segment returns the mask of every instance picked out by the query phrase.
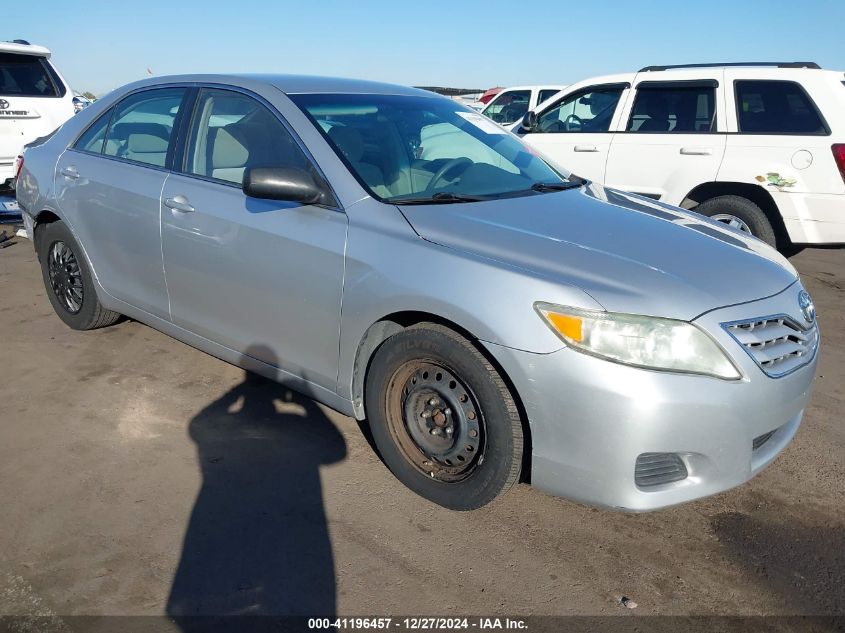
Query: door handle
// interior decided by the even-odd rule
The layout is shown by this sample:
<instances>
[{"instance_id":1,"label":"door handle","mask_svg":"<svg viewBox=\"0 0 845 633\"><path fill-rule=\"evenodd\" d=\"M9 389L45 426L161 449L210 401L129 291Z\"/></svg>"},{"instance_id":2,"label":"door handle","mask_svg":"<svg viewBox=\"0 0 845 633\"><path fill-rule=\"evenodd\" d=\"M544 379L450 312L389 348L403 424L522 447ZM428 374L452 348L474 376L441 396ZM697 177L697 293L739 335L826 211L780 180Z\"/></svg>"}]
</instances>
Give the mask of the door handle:
<instances>
[{"instance_id":1,"label":"door handle","mask_svg":"<svg viewBox=\"0 0 845 633\"><path fill-rule=\"evenodd\" d=\"M680 150L680 154L685 155L712 155L712 149L707 147L682 147Z\"/></svg>"},{"instance_id":2,"label":"door handle","mask_svg":"<svg viewBox=\"0 0 845 633\"><path fill-rule=\"evenodd\" d=\"M75 180L80 177L78 172L75 167L71 166L66 167L60 170L61 175L65 176L67 178Z\"/></svg>"},{"instance_id":3,"label":"door handle","mask_svg":"<svg viewBox=\"0 0 845 633\"><path fill-rule=\"evenodd\" d=\"M189 213L195 211L194 207L190 204L185 196L181 195L176 195L176 196L164 199L164 204L170 209L184 213Z\"/></svg>"},{"instance_id":4,"label":"door handle","mask_svg":"<svg viewBox=\"0 0 845 633\"><path fill-rule=\"evenodd\" d=\"M574 145L574 152L599 152L597 146L593 145Z\"/></svg>"}]
</instances>

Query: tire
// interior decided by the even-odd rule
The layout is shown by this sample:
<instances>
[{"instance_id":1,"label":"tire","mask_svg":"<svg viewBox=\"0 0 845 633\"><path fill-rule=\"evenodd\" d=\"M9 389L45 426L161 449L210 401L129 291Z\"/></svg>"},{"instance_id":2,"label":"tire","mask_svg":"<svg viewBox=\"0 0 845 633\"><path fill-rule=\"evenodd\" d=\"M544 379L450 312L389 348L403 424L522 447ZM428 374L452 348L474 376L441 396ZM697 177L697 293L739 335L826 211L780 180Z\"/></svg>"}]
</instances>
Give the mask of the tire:
<instances>
[{"instance_id":1,"label":"tire","mask_svg":"<svg viewBox=\"0 0 845 633\"><path fill-rule=\"evenodd\" d=\"M46 293L56 313L63 322L74 330L89 330L111 325L120 318L120 314L104 308L99 302L90 269L82 251L68 227L62 221L56 221L39 228L36 238L36 247L41 266ZM51 265L55 274L51 276Z\"/></svg>"},{"instance_id":2,"label":"tire","mask_svg":"<svg viewBox=\"0 0 845 633\"><path fill-rule=\"evenodd\" d=\"M726 195L712 198L700 204L694 211L706 216L726 223L729 218L736 218L745 227L735 226L749 233L773 247L777 247L777 242L775 232L771 222L763 210L756 204L749 199L733 195Z\"/></svg>"},{"instance_id":3,"label":"tire","mask_svg":"<svg viewBox=\"0 0 845 633\"><path fill-rule=\"evenodd\" d=\"M521 471L523 444L522 424L515 401L501 376L485 357L467 340L448 328L435 324L426 323L413 326L389 338L378 348L371 361L365 384L366 408L373 440L382 459L395 476L410 489L432 502L453 510L473 510L485 505L517 483Z\"/></svg>"}]
</instances>

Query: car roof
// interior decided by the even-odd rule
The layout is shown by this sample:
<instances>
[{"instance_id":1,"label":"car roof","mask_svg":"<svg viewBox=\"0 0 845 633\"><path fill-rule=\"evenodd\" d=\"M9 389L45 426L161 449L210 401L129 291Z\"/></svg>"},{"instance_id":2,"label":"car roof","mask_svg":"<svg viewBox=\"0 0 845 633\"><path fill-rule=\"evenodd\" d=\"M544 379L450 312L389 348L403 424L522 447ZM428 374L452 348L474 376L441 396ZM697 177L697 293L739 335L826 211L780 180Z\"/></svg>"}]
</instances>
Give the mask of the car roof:
<instances>
[{"instance_id":1,"label":"car roof","mask_svg":"<svg viewBox=\"0 0 845 633\"><path fill-rule=\"evenodd\" d=\"M47 58L49 58L51 54L49 50L42 46L2 41L0 44L0 52L7 53L25 54Z\"/></svg>"},{"instance_id":2,"label":"car roof","mask_svg":"<svg viewBox=\"0 0 845 633\"><path fill-rule=\"evenodd\" d=\"M499 94L502 92L516 90L538 90L553 89L560 90L564 89L568 86L564 84L560 85L554 84L538 84L536 85L530 85L510 86L503 88Z\"/></svg>"},{"instance_id":3,"label":"car roof","mask_svg":"<svg viewBox=\"0 0 845 633\"><path fill-rule=\"evenodd\" d=\"M287 94L325 93L372 94L439 97L436 93L420 89L393 84L356 79L305 75L271 74L187 74L156 77L135 82L132 86L136 87L175 83L210 83L229 84L247 88L258 83L275 87Z\"/></svg>"}]
</instances>

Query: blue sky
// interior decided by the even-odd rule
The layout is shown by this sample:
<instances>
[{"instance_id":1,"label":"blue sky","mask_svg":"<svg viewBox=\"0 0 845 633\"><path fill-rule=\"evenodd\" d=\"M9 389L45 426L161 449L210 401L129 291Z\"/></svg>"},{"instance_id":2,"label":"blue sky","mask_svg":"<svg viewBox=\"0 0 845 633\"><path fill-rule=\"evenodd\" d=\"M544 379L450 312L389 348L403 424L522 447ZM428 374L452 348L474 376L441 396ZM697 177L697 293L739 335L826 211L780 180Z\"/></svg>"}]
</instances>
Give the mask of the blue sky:
<instances>
[{"instance_id":1,"label":"blue sky","mask_svg":"<svg viewBox=\"0 0 845 633\"><path fill-rule=\"evenodd\" d=\"M316 0L304 1L241 0L228 2L192 0L73 1L33 0L16 3L14 11L5 13L0 39L22 38L51 48L56 65L76 90L101 93L146 75L148 66L157 75L185 72L281 72L345 76L408 84L487 88L494 85L569 83L594 75L633 70L648 64L711 61L788 60L815 61L826 67L845 71L845 0L739 0L611 2L431 0L356 1Z\"/></svg>"}]
</instances>

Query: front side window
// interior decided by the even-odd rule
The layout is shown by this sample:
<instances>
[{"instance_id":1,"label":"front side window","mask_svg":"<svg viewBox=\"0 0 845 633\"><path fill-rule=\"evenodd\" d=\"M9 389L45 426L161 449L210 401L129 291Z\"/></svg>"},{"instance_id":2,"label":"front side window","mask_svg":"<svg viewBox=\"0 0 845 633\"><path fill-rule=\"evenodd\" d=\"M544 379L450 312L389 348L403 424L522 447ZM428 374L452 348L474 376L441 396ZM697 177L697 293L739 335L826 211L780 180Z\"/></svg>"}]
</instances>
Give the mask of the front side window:
<instances>
[{"instance_id":1,"label":"front side window","mask_svg":"<svg viewBox=\"0 0 845 633\"><path fill-rule=\"evenodd\" d=\"M0 95L5 96L40 97L55 97L60 96L45 59L38 56L10 53L0 53Z\"/></svg>"},{"instance_id":2,"label":"front side window","mask_svg":"<svg viewBox=\"0 0 845 633\"><path fill-rule=\"evenodd\" d=\"M483 110L482 114L503 125L511 124L522 119L529 108L531 94L531 90L514 90L510 91L505 91L496 96L494 100Z\"/></svg>"},{"instance_id":3,"label":"front side window","mask_svg":"<svg viewBox=\"0 0 845 633\"><path fill-rule=\"evenodd\" d=\"M531 187L537 183L564 184L563 178L516 138L478 113L469 110L450 100L438 97L353 94L295 94L289 96L311 119L359 181L376 197L398 203L411 199L430 199L439 195L492 197L536 193Z\"/></svg>"},{"instance_id":4,"label":"front side window","mask_svg":"<svg viewBox=\"0 0 845 633\"><path fill-rule=\"evenodd\" d=\"M630 118L627 127L627 131L645 133L704 133L716 131L715 96L716 86L704 84L672 84L650 85L643 83L638 86Z\"/></svg>"},{"instance_id":5,"label":"front side window","mask_svg":"<svg viewBox=\"0 0 845 633\"><path fill-rule=\"evenodd\" d=\"M564 97L556 106L548 110L539 116L535 132L544 133L590 132L597 133L608 132L615 111L624 86L611 86L590 88Z\"/></svg>"},{"instance_id":6,"label":"front side window","mask_svg":"<svg viewBox=\"0 0 845 633\"><path fill-rule=\"evenodd\" d=\"M736 80L735 90L739 131L743 133L760 134L826 135L829 131L814 104L801 85L795 82L774 80Z\"/></svg>"},{"instance_id":7,"label":"front side window","mask_svg":"<svg viewBox=\"0 0 845 633\"><path fill-rule=\"evenodd\" d=\"M74 145L74 149L95 153L102 153L104 144L105 137L112 114L112 110L110 109L96 120L79 138Z\"/></svg>"},{"instance_id":8,"label":"front side window","mask_svg":"<svg viewBox=\"0 0 845 633\"><path fill-rule=\"evenodd\" d=\"M170 147L177 115L182 103L185 88L162 88L139 92L125 98L116 108L106 135L103 154L164 168Z\"/></svg>"},{"instance_id":9,"label":"front side window","mask_svg":"<svg viewBox=\"0 0 845 633\"><path fill-rule=\"evenodd\" d=\"M195 111L187 154L185 172L239 185L247 167L287 167L309 170L310 162L282 123L270 110L253 98L238 92L216 89L203 89L200 94Z\"/></svg>"}]
</instances>

